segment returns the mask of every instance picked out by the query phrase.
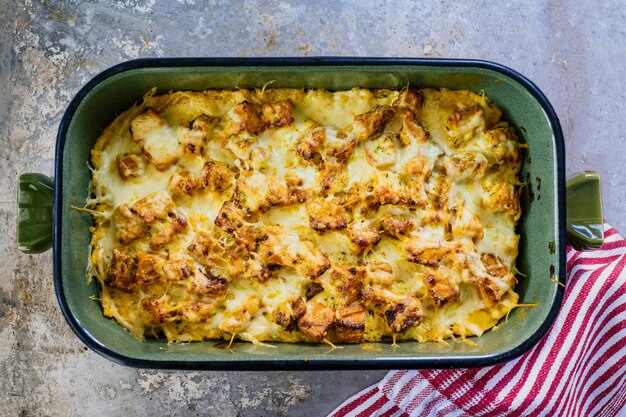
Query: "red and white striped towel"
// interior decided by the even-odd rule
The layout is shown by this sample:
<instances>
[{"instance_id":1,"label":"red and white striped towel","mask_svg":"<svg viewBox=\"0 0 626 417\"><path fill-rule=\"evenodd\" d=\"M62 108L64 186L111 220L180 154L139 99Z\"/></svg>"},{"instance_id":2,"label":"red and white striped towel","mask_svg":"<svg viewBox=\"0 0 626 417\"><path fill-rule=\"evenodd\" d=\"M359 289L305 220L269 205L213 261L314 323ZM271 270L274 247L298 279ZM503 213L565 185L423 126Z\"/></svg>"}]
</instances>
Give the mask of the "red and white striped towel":
<instances>
[{"instance_id":1,"label":"red and white striped towel","mask_svg":"<svg viewBox=\"0 0 626 417\"><path fill-rule=\"evenodd\" d=\"M610 225L605 225L605 242L601 249L593 252L578 252L568 247L567 256L568 275L563 306L554 324L545 337L533 349L517 359L494 367L450 370L390 371L380 383L373 385L350 398L331 413L331 417L379 416L626 416L626 241Z\"/></svg>"}]
</instances>

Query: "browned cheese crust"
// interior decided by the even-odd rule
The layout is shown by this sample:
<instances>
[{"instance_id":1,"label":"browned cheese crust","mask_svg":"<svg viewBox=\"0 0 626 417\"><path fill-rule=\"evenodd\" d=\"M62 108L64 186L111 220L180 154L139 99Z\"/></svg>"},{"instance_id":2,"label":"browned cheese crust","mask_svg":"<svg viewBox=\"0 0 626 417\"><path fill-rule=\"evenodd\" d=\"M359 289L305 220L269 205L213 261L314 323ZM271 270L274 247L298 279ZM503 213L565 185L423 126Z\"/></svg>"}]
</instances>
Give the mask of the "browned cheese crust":
<instances>
[{"instance_id":1,"label":"browned cheese crust","mask_svg":"<svg viewBox=\"0 0 626 417\"><path fill-rule=\"evenodd\" d=\"M119 116L104 132L92 152L93 175L90 208L100 213L94 217L90 274L101 284L104 314L115 319L137 337L155 336L173 342L236 338L252 342L358 343L398 340L437 341L456 336L479 336L517 305L515 266L518 247L515 225L521 213L519 203L521 152L515 132L501 117L501 111L485 97L468 91L422 89L329 91L267 88L256 90L214 90L147 95L142 102Z\"/></svg>"}]
</instances>

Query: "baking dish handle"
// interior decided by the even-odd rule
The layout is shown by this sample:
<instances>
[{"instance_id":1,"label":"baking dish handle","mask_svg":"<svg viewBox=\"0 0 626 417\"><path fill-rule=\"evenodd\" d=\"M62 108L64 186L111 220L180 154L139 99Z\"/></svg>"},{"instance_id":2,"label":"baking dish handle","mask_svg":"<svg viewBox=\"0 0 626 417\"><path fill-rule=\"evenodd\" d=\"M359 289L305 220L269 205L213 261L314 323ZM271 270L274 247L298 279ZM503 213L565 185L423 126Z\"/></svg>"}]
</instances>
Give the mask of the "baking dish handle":
<instances>
[{"instance_id":1,"label":"baking dish handle","mask_svg":"<svg viewBox=\"0 0 626 417\"><path fill-rule=\"evenodd\" d=\"M583 171L576 174L566 181L566 187L567 238L570 245L576 249L585 251L598 249L602 246L604 239L603 214L602 209L602 201L600 179L598 172L592 171Z\"/></svg>"},{"instance_id":2,"label":"baking dish handle","mask_svg":"<svg viewBox=\"0 0 626 417\"><path fill-rule=\"evenodd\" d=\"M42 174L34 173L21 174L18 181L17 247L23 252L33 254L45 252L52 247L52 240L54 193L54 180Z\"/></svg>"}]
</instances>

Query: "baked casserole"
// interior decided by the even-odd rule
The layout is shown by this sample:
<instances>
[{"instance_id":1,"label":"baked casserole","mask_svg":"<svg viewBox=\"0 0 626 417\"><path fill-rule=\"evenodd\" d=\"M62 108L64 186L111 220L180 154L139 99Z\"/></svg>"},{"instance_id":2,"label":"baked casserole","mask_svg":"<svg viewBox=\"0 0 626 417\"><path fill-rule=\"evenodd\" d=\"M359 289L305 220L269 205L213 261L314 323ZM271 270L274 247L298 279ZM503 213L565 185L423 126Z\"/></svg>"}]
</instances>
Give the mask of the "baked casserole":
<instances>
[{"instance_id":1,"label":"baked casserole","mask_svg":"<svg viewBox=\"0 0 626 417\"><path fill-rule=\"evenodd\" d=\"M144 96L144 100L118 116L105 130L92 150L91 198L86 202L94 218L89 276L97 278L104 315L112 317L138 339L148 336L179 342L215 339L272 342L354 343L387 340L441 341L456 337L481 336L517 305L515 262L519 238L514 229L520 215L519 196L520 145L512 127L501 119L501 111L483 95L464 91L426 89L338 91L268 88L253 90L212 90Z\"/></svg>"}]
</instances>

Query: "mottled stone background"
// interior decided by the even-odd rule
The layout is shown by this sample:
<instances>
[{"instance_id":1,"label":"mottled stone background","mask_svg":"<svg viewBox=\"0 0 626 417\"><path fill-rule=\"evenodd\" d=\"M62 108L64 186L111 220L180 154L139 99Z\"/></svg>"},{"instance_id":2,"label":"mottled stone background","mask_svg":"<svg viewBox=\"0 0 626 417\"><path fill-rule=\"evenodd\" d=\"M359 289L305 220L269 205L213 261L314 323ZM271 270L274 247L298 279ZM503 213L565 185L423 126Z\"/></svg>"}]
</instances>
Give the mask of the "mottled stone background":
<instances>
[{"instance_id":1,"label":"mottled stone background","mask_svg":"<svg viewBox=\"0 0 626 417\"><path fill-rule=\"evenodd\" d=\"M16 179L19 173L32 171L53 174L55 136L60 118L71 97L92 77L113 64L139 57L192 56L285 56L316 55L461 57L492 60L513 67L535 81L551 100L561 120L566 138L568 173L593 168L603 173L605 217L619 229L626 230L626 219L621 211L626 204L626 113L624 109L626 101L626 1L529 0L524 2L488 1L469 2L351 1L320 0L308 2L196 0L163 1L129 0L106 2L0 0L0 257L0 416L45 416L210 415L277 415L312 416L325 414L351 394L383 377L385 371L244 373L238 372L165 372L137 370L115 365L85 348L67 327L57 306L52 286L51 253L32 257L18 252L14 243Z\"/></svg>"}]
</instances>

